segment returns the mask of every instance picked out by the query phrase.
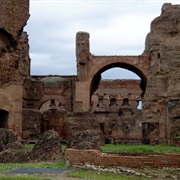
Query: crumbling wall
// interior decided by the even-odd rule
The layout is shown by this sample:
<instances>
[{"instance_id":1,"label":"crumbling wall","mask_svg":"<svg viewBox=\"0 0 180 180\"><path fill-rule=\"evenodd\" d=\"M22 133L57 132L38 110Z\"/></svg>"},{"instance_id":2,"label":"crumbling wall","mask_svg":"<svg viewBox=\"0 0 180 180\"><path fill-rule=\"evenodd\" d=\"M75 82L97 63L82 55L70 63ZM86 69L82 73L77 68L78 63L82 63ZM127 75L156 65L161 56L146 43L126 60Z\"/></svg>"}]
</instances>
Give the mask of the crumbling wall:
<instances>
[{"instance_id":1,"label":"crumbling wall","mask_svg":"<svg viewBox=\"0 0 180 180\"><path fill-rule=\"evenodd\" d=\"M48 130L52 129L59 133L59 135L63 138L65 137L64 134L65 133L64 124L67 117L67 113L65 109L64 110L50 109L48 110L43 112L42 117L42 132L44 132Z\"/></svg>"},{"instance_id":2,"label":"crumbling wall","mask_svg":"<svg viewBox=\"0 0 180 180\"><path fill-rule=\"evenodd\" d=\"M42 127L40 126L42 126L41 113L39 110L33 109L23 109L22 116L22 136L23 140L27 143L32 143L37 141L40 136L42 132L41 131Z\"/></svg>"},{"instance_id":3,"label":"crumbling wall","mask_svg":"<svg viewBox=\"0 0 180 180\"><path fill-rule=\"evenodd\" d=\"M85 130L93 123L107 135L106 139L111 138L112 142L125 142L128 138L137 137L133 141L140 142L142 138L144 143L158 144L157 143L179 144L180 128L180 73L179 69L180 65L180 5L163 4L161 15L152 21L151 26L151 30L147 37L145 50L142 56L92 56L89 50L89 34L85 32L77 32L76 41L77 73L78 81L73 85L71 80L66 81L65 79L58 77L56 82L42 80L44 77L37 81L30 77L29 72L30 62L28 54L28 41L27 34L22 32L24 26L29 16L29 4L28 0L18 0L15 2L8 0L3 0L0 9L0 108L0 113L3 114L3 121L0 125L4 127L6 126L15 131L20 135L22 126L22 100L24 109L36 110L43 113L51 107L51 102L55 101L58 110L63 107L68 112L73 110L77 112L88 111L92 110L95 113L98 123L94 117L83 121L83 118L67 119L64 123L64 127L67 131L67 137L71 137L79 131ZM125 92L121 91L121 95L116 95L112 94L112 88L105 93L100 93L94 95L91 100L91 95L96 91L100 78L101 73L108 69L116 66L123 67L136 73L142 78L141 85L143 92L138 89L136 94L131 92L126 95L122 95ZM141 94L144 94L143 103L142 118L140 112L137 108L138 101L141 101Z\"/></svg>"},{"instance_id":4,"label":"crumbling wall","mask_svg":"<svg viewBox=\"0 0 180 180\"><path fill-rule=\"evenodd\" d=\"M145 167L150 168L157 168L170 167L174 167L179 168L180 166L180 155L175 153L161 154L147 154L143 156L141 155L134 156L130 155L123 155L103 153L101 151L97 150L87 150L73 149L67 148L65 151L65 162L70 165L81 166L87 165L104 166L109 167L107 166L114 167L122 167L143 168Z\"/></svg>"},{"instance_id":5,"label":"crumbling wall","mask_svg":"<svg viewBox=\"0 0 180 180\"><path fill-rule=\"evenodd\" d=\"M74 88L73 84L74 76L69 76L65 77L61 76L31 76L31 78L24 81L23 96L24 100L23 103L23 121L22 125L23 129L23 139L27 142L31 142L36 141L40 134L48 130L53 129L60 134L62 138L65 138L65 121L67 117L67 112L72 112L73 100L73 94Z\"/></svg>"},{"instance_id":6,"label":"crumbling wall","mask_svg":"<svg viewBox=\"0 0 180 180\"><path fill-rule=\"evenodd\" d=\"M88 112L76 112L78 113L68 114L68 115L64 124L64 128L66 140L69 140L73 138L79 133L86 130L99 130L99 125L96 119L93 114L94 113Z\"/></svg>"},{"instance_id":7,"label":"crumbling wall","mask_svg":"<svg viewBox=\"0 0 180 180\"><path fill-rule=\"evenodd\" d=\"M180 132L179 128L180 124L180 118L179 114L180 104L180 44L180 6L178 5L164 4L162 8L162 12L160 16L154 19L151 24L151 31L147 36L146 43L146 47L144 53L150 55L149 75L147 79L147 85L145 95L143 101L143 119L144 123L158 123L158 138L157 140L161 143L169 143L173 140L174 136L178 136ZM151 134L152 132L148 132Z\"/></svg>"},{"instance_id":8,"label":"crumbling wall","mask_svg":"<svg viewBox=\"0 0 180 180\"><path fill-rule=\"evenodd\" d=\"M65 78L61 76L41 76L43 77L35 76L31 76L31 78L24 81L23 96L24 97L23 106L25 108L30 108L37 109L41 110L41 112L49 109L50 102L51 100L55 100L57 104L57 109L62 108L62 105L68 111L73 111L73 96L74 86L73 82L74 76L69 76ZM48 100L49 102L45 104ZM42 107L44 104L46 106Z\"/></svg>"},{"instance_id":9,"label":"crumbling wall","mask_svg":"<svg viewBox=\"0 0 180 180\"><path fill-rule=\"evenodd\" d=\"M7 128L16 132L17 139L21 136L22 130L22 101L23 81L25 77L29 77L29 67L30 61L28 51L29 50L27 34L23 32L23 28L26 24L29 17L29 0L19 0L15 1L7 0L2 0L0 8L0 103L0 110L6 111L8 115L7 118Z\"/></svg>"},{"instance_id":10,"label":"crumbling wall","mask_svg":"<svg viewBox=\"0 0 180 180\"><path fill-rule=\"evenodd\" d=\"M142 91L140 87L140 80L119 80L101 80L97 90L93 94L91 99L92 103L92 109L99 124L100 128L103 133L105 137L105 143L142 143L142 113L140 109L138 109L138 105L142 100Z\"/></svg>"}]
</instances>

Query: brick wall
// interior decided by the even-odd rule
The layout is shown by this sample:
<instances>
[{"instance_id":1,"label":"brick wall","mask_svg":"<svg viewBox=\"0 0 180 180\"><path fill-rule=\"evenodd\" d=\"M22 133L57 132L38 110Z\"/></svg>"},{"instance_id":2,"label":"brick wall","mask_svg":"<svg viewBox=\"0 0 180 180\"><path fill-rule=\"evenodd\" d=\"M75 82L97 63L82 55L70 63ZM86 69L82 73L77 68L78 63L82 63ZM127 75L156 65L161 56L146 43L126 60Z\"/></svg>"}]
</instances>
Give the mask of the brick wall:
<instances>
[{"instance_id":1,"label":"brick wall","mask_svg":"<svg viewBox=\"0 0 180 180\"><path fill-rule=\"evenodd\" d=\"M99 166L113 166L126 167L139 168L148 167L153 168L172 167L176 167L180 168L180 154L174 154L169 153L165 154L152 154L145 156L130 156L116 155L104 153L100 152L102 151L94 150L84 150L70 149L66 149L65 154L65 162L71 164L69 165L74 165L81 166L87 164Z\"/></svg>"}]
</instances>

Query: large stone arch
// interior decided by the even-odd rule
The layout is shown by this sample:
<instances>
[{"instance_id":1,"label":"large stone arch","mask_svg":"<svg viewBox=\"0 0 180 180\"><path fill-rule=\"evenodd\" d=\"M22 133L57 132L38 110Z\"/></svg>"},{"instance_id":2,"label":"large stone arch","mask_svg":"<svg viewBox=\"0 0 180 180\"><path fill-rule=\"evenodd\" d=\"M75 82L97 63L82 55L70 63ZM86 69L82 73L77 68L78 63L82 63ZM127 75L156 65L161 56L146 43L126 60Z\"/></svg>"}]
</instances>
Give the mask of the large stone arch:
<instances>
[{"instance_id":1,"label":"large stone arch","mask_svg":"<svg viewBox=\"0 0 180 180\"><path fill-rule=\"evenodd\" d=\"M113 67L121 67L131 71L135 73L142 79L141 87L145 92L146 83L148 75L148 71L150 60L149 56L145 55L135 56L95 56L90 53L89 46L89 34L86 32L78 32L76 36L76 46L77 70L78 80L75 85L75 103L74 110L77 111L89 111L90 109L90 95L92 94L94 85L96 84L97 85L100 80L100 74L108 69L110 69Z\"/></svg>"},{"instance_id":2,"label":"large stone arch","mask_svg":"<svg viewBox=\"0 0 180 180\"><path fill-rule=\"evenodd\" d=\"M43 104L50 100L55 100L59 102L59 104L65 105L65 101L66 102L63 96L55 95L44 95L42 99L39 101L38 105L38 109L40 109Z\"/></svg>"},{"instance_id":3,"label":"large stone arch","mask_svg":"<svg viewBox=\"0 0 180 180\"><path fill-rule=\"evenodd\" d=\"M122 62L110 62L106 64L100 69L98 70L100 71L95 72L94 70L94 75L91 81L90 91L90 95L92 95L94 91L95 91L97 87L96 87L98 84L102 73L112 68L119 67L119 68L123 68L132 72L139 76L141 80L141 84L140 85L143 92L145 92L146 87L147 79L145 75L141 70L134 66L133 66L130 64Z\"/></svg>"}]
</instances>

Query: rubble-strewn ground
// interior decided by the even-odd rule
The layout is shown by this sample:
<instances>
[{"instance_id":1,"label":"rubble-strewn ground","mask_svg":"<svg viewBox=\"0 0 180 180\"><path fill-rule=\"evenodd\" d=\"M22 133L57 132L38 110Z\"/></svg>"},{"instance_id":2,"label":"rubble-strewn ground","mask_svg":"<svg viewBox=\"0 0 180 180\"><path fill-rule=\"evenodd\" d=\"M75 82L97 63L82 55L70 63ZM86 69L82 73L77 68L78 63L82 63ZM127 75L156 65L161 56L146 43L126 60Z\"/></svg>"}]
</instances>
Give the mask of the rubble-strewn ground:
<instances>
[{"instance_id":1,"label":"rubble-strewn ground","mask_svg":"<svg viewBox=\"0 0 180 180\"><path fill-rule=\"evenodd\" d=\"M109 173L103 176L108 178L102 180L114 180L119 179L120 175L126 176L123 180L129 180L130 177L135 177L135 179L143 178L141 180L151 179L164 180L180 180L180 168L165 167L161 169L151 169L147 168L141 169L118 167L115 168L99 166L94 166L86 164L86 166L82 167L71 168L64 172L58 173L50 173L45 171L42 173L37 173L33 172L27 173L11 173L7 170L22 168L67 168L63 162L50 163L50 162L39 163L21 163L17 164L7 163L0 163L0 180L3 177L16 177L19 179L19 177L25 177L25 179L30 176L35 178L40 177L48 179L57 180L75 180L86 179L90 178L86 173L91 174L91 180L92 179L100 179L100 174ZM169 147L163 146L149 146L141 145L137 146L133 145L134 146L126 145L105 145L103 151L113 152L113 151L117 152L121 152L121 149L123 149L123 152L129 151L134 153L138 150L142 150L141 154L143 153L147 155L145 152L153 151L161 153L162 148L166 153L166 148L170 152L174 152L179 153L179 147L167 146ZM34 146L28 146L30 151ZM85 177L89 178L80 178L80 176ZM64 145L63 150L64 153L65 146ZM15 147L18 148L18 146Z\"/></svg>"},{"instance_id":2,"label":"rubble-strewn ground","mask_svg":"<svg viewBox=\"0 0 180 180\"><path fill-rule=\"evenodd\" d=\"M171 180L173 179L176 180L180 179L180 168L176 168L166 167L159 169L152 169L148 168L138 169L134 168L118 167L114 168L110 167L100 167L88 165L86 165L86 168L89 168L95 170L99 172L107 172L111 173L120 174L128 176L140 177L150 179L156 179L160 180L164 179Z\"/></svg>"},{"instance_id":3,"label":"rubble-strewn ground","mask_svg":"<svg viewBox=\"0 0 180 180\"><path fill-rule=\"evenodd\" d=\"M24 177L24 179L28 177L39 178L39 177L44 178L46 178L48 180L82 180L82 178L75 178L69 177L68 178L67 173L73 170L68 170L67 172L57 173L8 173L6 172L0 173L0 180L3 177L7 177L11 178L13 177L17 177L17 179L20 177Z\"/></svg>"},{"instance_id":4,"label":"rubble-strewn ground","mask_svg":"<svg viewBox=\"0 0 180 180\"><path fill-rule=\"evenodd\" d=\"M86 172L86 171L90 174L92 174L93 179L99 179L98 176L93 176L93 174L97 174L99 175L103 173L108 173L107 176L112 177L112 180L114 180L117 174L118 175L123 175L127 178L124 179L128 179L131 177L135 177L135 179L139 179L140 178L144 179L167 180L179 180L180 178L180 168L171 168L153 169L146 168L142 169L138 169L121 167L114 168L108 167L101 167L86 165L87 166L82 169L86 169L82 171L81 167L77 168L73 168L61 173L45 173L47 172L41 173L14 173L4 172L0 173L0 178L5 177L16 177L14 176L21 177L29 177L27 176L36 177L40 177L55 180L60 180L58 179L65 180L75 180L86 179L90 179L89 175L88 178L79 178L78 175L81 174L82 176L82 172ZM74 176L73 178L67 176ZM78 172L75 174L73 173ZM110 172L110 176L109 175Z\"/></svg>"}]
</instances>

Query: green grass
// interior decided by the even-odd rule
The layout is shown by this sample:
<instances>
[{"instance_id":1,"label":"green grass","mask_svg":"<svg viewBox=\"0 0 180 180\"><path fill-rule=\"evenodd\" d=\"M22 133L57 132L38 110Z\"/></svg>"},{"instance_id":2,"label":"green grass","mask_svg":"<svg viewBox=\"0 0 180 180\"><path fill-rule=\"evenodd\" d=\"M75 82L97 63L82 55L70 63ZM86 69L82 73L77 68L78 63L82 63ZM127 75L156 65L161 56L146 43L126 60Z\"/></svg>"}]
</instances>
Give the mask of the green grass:
<instances>
[{"instance_id":1,"label":"green grass","mask_svg":"<svg viewBox=\"0 0 180 180\"><path fill-rule=\"evenodd\" d=\"M62 145L62 152L64 153L67 146L66 145Z\"/></svg>"},{"instance_id":2,"label":"green grass","mask_svg":"<svg viewBox=\"0 0 180 180\"><path fill-rule=\"evenodd\" d=\"M180 134L177 134L175 138L179 139L180 138Z\"/></svg>"},{"instance_id":3,"label":"green grass","mask_svg":"<svg viewBox=\"0 0 180 180\"><path fill-rule=\"evenodd\" d=\"M19 168L62 168L66 167L67 168L63 162L59 162L55 163L0 163L0 173L10 170L16 169Z\"/></svg>"},{"instance_id":4,"label":"green grass","mask_svg":"<svg viewBox=\"0 0 180 180\"><path fill-rule=\"evenodd\" d=\"M23 146L27 149L32 150L35 144L24 144ZM66 145L62 145L62 152L64 152L66 147Z\"/></svg>"},{"instance_id":5,"label":"green grass","mask_svg":"<svg viewBox=\"0 0 180 180\"><path fill-rule=\"evenodd\" d=\"M114 152L118 153L116 152L122 153L120 152L137 153L180 153L180 147L177 147L169 145L157 145L153 146L149 145L138 145L122 144L105 144L107 145L101 146L102 151L105 152Z\"/></svg>"},{"instance_id":6,"label":"green grass","mask_svg":"<svg viewBox=\"0 0 180 180\"><path fill-rule=\"evenodd\" d=\"M69 120L75 120L76 117L72 115L68 115L67 118Z\"/></svg>"},{"instance_id":7,"label":"green grass","mask_svg":"<svg viewBox=\"0 0 180 180\"><path fill-rule=\"evenodd\" d=\"M48 178L34 177L27 176L25 177L21 177L17 176L15 177L0 177L1 180L51 180Z\"/></svg>"},{"instance_id":8,"label":"green grass","mask_svg":"<svg viewBox=\"0 0 180 180\"><path fill-rule=\"evenodd\" d=\"M101 146L102 151L105 152L114 152L119 153L123 152L134 153L180 153L180 147L176 147L171 145L157 145L153 146L149 145L139 144L134 145L130 144L106 144L103 146ZM28 149L32 149L34 145L35 144L25 144L24 146ZM66 145L62 145L62 150L64 153L66 146Z\"/></svg>"},{"instance_id":9,"label":"green grass","mask_svg":"<svg viewBox=\"0 0 180 180\"><path fill-rule=\"evenodd\" d=\"M88 171L81 169L80 170L73 172L68 173L67 175L68 177L79 178L87 179L100 180L147 180L147 178L140 178L129 176L125 176L118 174L107 173L103 173L92 171Z\"/></svg>"},{"instance_id":10,"label":"green grass","mask_svg":"<svg viewBox=\"0 0 180 180\"><path fill-rule=\"evenodd\" d=\"M31 150L31 148L32 150L35 144L24 144L23 146L26 148Z\"/></svg>"}]
</instances>

